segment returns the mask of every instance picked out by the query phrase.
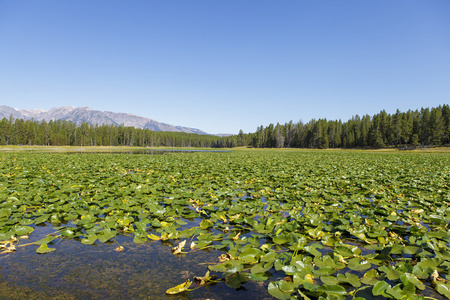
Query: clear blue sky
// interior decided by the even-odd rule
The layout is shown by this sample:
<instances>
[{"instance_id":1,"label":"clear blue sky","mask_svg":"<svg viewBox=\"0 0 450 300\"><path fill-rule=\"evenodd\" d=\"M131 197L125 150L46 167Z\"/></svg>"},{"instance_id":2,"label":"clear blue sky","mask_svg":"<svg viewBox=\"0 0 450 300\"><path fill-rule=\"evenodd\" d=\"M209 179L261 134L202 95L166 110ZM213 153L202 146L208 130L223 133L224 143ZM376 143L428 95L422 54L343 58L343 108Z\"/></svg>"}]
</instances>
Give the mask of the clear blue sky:
<instances>
[{"instance_id":1,"label":"clear blue sky","mask_svg":"<svg viewBox=\"0 0 450 300\"><path fill-rule=\"evenodd\" d=\"M96 110L132 113L166 123L198 128L210 133L254 132L257 126L320 118L348 120L355 115L375 114L384 109L389 113L450 103L450 0L313 1L299 0L267 1L263 0L179 1L142 0L126 1L98 0L94 1L0 0L0 104L24 109L35 108L47 109L63 106L88 106Z\"/></svg>"}]
</instances>

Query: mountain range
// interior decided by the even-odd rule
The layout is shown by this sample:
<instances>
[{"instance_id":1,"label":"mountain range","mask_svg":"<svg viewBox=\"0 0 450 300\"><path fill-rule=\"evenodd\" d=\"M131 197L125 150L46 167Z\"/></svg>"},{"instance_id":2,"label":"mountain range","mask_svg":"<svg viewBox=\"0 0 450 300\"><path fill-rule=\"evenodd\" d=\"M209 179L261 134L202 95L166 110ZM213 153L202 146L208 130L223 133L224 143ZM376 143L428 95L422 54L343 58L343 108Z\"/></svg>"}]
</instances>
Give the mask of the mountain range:
<instances>
[{"instance_id":1,"label":"mountain range","mask_svg":"<svg viewBox=\"0 0 450 300\"><path fill-rule=\"evenodd\" d=\"M116 113L108 111L103 111L93 110L88 107L63 107L53 108L48 111L37 109L17 109L7 106L0 106L0 119L13 117L15 119L34 120L39 121L44 120L48 122L51 120L60 120L71 121L77 124L80 124L84 122L95 125L103 125L101 124L119 126L121 125L144 129L148 129L154 131L164 131L181 132L199 134L209 134L199 129L173 125L159 122L148 118L126 113Z\"/></svg>"}]
</instances>

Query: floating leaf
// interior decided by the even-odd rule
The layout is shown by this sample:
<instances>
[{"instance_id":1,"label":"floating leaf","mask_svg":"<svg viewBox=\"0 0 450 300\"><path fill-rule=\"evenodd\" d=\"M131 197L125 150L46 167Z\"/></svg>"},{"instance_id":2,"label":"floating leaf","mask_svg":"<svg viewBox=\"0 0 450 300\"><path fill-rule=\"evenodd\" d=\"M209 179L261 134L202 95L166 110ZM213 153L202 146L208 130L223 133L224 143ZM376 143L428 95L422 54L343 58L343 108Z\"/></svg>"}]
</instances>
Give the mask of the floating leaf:
<instances>
[{"instance_id":1,"label":"floating leaf","mask_svg":"<svg viewBox=\"0 0 450 300\"><path fill-rule=\"evenodd\" d=\"M390 286L387 282L383 281L378 281L373 287L372 291L373 295L378 296L383 294L386 289L390 287Z\"/></svg>"},{"instance_id":2,"label":"floating leaf","mask_svg":"<svg viewBox=\"0 0 450 300\"><path fill-rule=\"evenodd\" d=\"M122 252L124 249L124 247L120 245L119 247L118 245L118 247L113 250L117 252Z\"/></svg>"},{"instance_id":3,"label":"floating leaf","mask_svg":"<svg viewBox=\"0 0 450 300\"><path fill-rule=\"evenodd\" d=\"M137 235L133 238L133 242L137 244L139 244L146 243L147 241L147 236L144 234L139 234L141 235Z\"/></svg>"},{"instance_id":4,"label":"floating leaf","mask_svg":"<svg viewBox=\"0 0 450 300\"><path fill-rule=\"evenodd\" d=\"M379 267L378 270L385 273L388 278L388 279L393 281L399 279L401 275L402 275L405 273L397 269L395 269L395 266L390 267L386 266L381 266L383 267Z\"/></svg>"},{"instance_id":5,"label":"floating leaf","mask_svg":"<svg viewBox=\"0 0 450 300\"><path fill-rule=\"evenodd\" d=\"M205 275L206 276L200 277L194 276L194 280L197 284L201 286L206 284L206 283L210 281L215 280L217 279L217 275L214 275L210 276L210 271L207 271Z\"/></svg>"},{"instance_id":6,"label":"floating leaf","mask_svg":"<svg viewBox=\"0 0 450 300\"><path fill-rule=\"evenodd\" d=\"M414 246L405 246L403 249L403 253L406 254L414 254L418 253L421 248L422 247Z\"/></svg>"},{"instance_id":7,"label":"floating leaf","mask_svg":"<svg viewBox=\"0 0 450 300\"><path fill-rule=\"evenodd\" d=\"M51 252L57 249L53 248L48 248L48 245L45 243L44 243L42 244L37 248L36 252L40 254L43 254Z\"/></svg>"},{"instance_id":8,"label":"floating leaf","mask_svg":"<svg viewBox=\"0 0 450 300\"><path fill-rule=\"evenodd\" d=\"M171 295L180 293L188 290L192 283L193 282L188 279L183 283L181 284L171 288L166 291L166 294L170 294Z\"/></svg>"},{"instance_id":9,"label":"floating leaf","mask_svg":"<svg viewBox=\"0 0 450 300\"><path fill-rule=\"evenodd\" d=\"M417 288L421 290L423 290L425 289L425 285L419 280L418 281L417 277L410 273L405 273L405 274L400 276L401 281L406 285L407 283L411 283Z\"/></svg>"},{"instance_id":10,"label":"floating leaf","mask_svg":"<svg viewBox=\"0 0 450 300\"><path fill-rule=\"evenodd\" d=\"M344 282L349 284L353 286L354 287L359 287L361 286L361 282L358 276L354 274L347 272L344 274L346 275L340 274L337 275L337 280L340 282Z\"/></svg>"},{"instance_id":11,"label":"floating leaf","mask_svg":"<svg viewBox=\"0 0 450 300\"><path fill-rule=\"evenodd\" d=\"M49 214L45 214L43 215L42 215L38 217L35 220L34 218L34 223L36 224L40 224L48 220L50 216Z\"/></svg>"},{"instance_id":12,"label":"floating leaf","mask_svg":"<svg viewBox=\"0 0 450 300\"><path fill-rule=\"evenodd\" d=\"M270 270L273 266L273 262L268 262L266 263L262 262L255 265L251 268L251 273L253 274L264 273Z\"/></svg>"},{"instance_id":13,"label":"floating leaf","mask_svg":"<svg viewBox=\"0 0 450 300\"><path fill-rule=\"evenodd\" d=\"M241 287L243 283L247 282L248 280L248 275L245 273L237 272L226 277L225 282L225 284L228 286L232 288L237 289Z\"/></svg>"},{"instance_id":14,"label":"floating leaf","mask_svg":"<svg viewBox=\"0 0 450 300\"><path fill-rule=\"evenodd\" d=\"M34 228L28 226L14 225L12 229L15 235L19 236L26 235L34 231Z\"/></svg>"},{"instance_id":15,"label":"floating leaf","mask_svg":"<svg viewBox=\"0 0 450 300\"><path fill-rule=\"evenodd\" d=\"M292 237L289 233L286 233L282 234L275 236L272 238L274 243L277 244L285 244L293 241Z\"/></svg>"},{"instance_id":16,"label":"floating leaf","mask_svg":"<svg viewBox=\"0 0 450 300\"><path fill-rule=\"evenodd\" d=\"M361 260L361 259L356 257L349 260L348 266L351 270L355 270L356 271L369 269L371 266L371 264L366 260Z\"/></svg>"},{"instance_id":17,"label":"floating leaf","mask_svg":"<svg viewBox=\"0 0 450 300\"><path fill-rule=\"evenodd\" d=\"M374 285L378 282L379 274L376 269L372 269L367 272L366 272L361 280L362 283L368 285Z\"/></svg>"},{"instance_id":18,"label":"floating leaf","mask_svg":"<svg viewBox=\"0 0 450 300\"><path fill-rule=\"evenodd\" d=\"M285 281L281 280L282 281L274 282L270 282L268 286L268 290L269 294L278 299L282 300L286 300L290 299L292 292L293 291L285 291L281 289Z\"/></svg>"},{"instance_id":19,"label":"floating leaf","mask_svg":"<svg viewBox=\"0 0 450 300\"><path fill-rule=\"evenodd\" d=\"M323 245L317 243L313 243L313 244L304 247L305 251L309 252L310 253L315 256L319 256L323 255L316 249L322 249L323 247Z\"/></svg>"},{"instance_id":20,"label":"floating leaf","mask_svg":"<svg viewBox=\"0 0 450 300\"><path fill-rule=\"evenodd\" d=\"M216 272L221 272L225 273L230 274L237 272L239 272L243 270L243 263L237 260L230 260L223 263L216 265L207 267L209 268L209 270Z\"/></svg>"},{"instance_id":21,"label":"floating leaf","mask_svg":"<svg viewBox=\"0 0 450 300\"><path fill-rule=\"evenodd\" d=\"M103 232L102 230L98 236L98 238L99 242L104 243L108 241L116 236L116 231L114 231L110 229L104 229Z\"/></svg>"},{"instance_id":22,"label":"floating leaf","mask_svg":"<svg viewBox=\"0 0 450 300\"><path fill-rule=\"evenodd\" d=\"M211 221L207 219L203 219L200 223L200 228L205 229L207 229L214 226L214 225Z\"/></svg>"},{"instance_id":23,"label":"floating leaf","mask_svg":"<svg viewBox=\"0 0 450 300\"><path fill-rule=\"evenodd\" d=\"M334 276L321 276L320 279L323 283L323 284L330 285L337 285L339 283L338 279Z\"/></svg>"},{"instance_id":24,"label":"floating leaf","mask_svg":"<svg viewBox=\"0 0 450 300\"><path fill-rule=\"evenodd\" d=\"M61 235L68 237L71 237L75 235L75 233L72 229L68 228L64 228L64 229L60 231Z\"/></svg>"},{"instance_id":25,"label":"floating leaf","mask_svg":"<svg viewBox=\"0 0 450 300\"><path fill-rule=\"evenodd\" d=\"M329 295L339 296L346 295L347 295L347 292L344 287L343 287L339 285L326 285L326 284L321 286L316 290L322 292L323 292Z\"/></svg>"},{"instance_id":26,"label":"floating leaf","mask_svg":"<svg viewBox=\"0 0 450 300\"><path fill-rule=\"evenodd\" d=\"M178 246L172 248L172 253L176 255L177 254L182 253L183 249L183 248L185 245L186 244L186 240L185 240L181 242L177 245Z\"/></svg>"},{"instance_id":27,"label":"floating leaf","mask_svg":"<svg viewBox=\"0 0 450 300\"><path fill-rule=\"evenodd\" d=\"M147 235L149 239L154 240L154 241L161 240L161 237L159 237L153 234L149 234Z\"/></svg>"},{"instance_id":28,"label":"floating leaf","mask_svg":"<svg viewBox=\"0 0 450 300\"><path fill-rule=\"evenodd\" d=\"M245 263L256 263L262 255L263 253L261 250L253 248L250 248L245 250L240 253L238 258Z\"/></svg>"},{"instance_id":29,"label":"floating leaf","mask_svg":"<svg viewBox=\"0 0 450 300\"><path fill-rule=\"evenodd\" d=\"M48 236L44 238L35 242L33 243L37 245L47 244L54 240L57 237L52 236Z\"/></svg>"},{"instance_id":30,"label":"floating leaf","mask_svg":"<svg viewBox=\"0 0 450 300\"><path fill-rule=\"evenodd\" d=\"M443 295L449 299L450 299L450 283L436 282L436 288L437 292Z\"/></svg>"},{"instance_id":31,"label":"floating leaf","mask_svg":"<svg viewBox=\"0 0 450 300\"><path fill-rule=\"evenodd\" d=\"M269 279L269 276L268 276L263 273L252 273L249 275L249 279L255 281L265 281Z\"/></svg>"},{"instance_id":32,"label":"floating leaf","mask_svg":"<svg viewBox=\"0 0 450 300\"><path fill-rule=\"evenodd\" d=\"M81 240L81 243L90 245L94 244L97 239L97 236L94 234L92 234Z\"/></svg>"}]
</instances>

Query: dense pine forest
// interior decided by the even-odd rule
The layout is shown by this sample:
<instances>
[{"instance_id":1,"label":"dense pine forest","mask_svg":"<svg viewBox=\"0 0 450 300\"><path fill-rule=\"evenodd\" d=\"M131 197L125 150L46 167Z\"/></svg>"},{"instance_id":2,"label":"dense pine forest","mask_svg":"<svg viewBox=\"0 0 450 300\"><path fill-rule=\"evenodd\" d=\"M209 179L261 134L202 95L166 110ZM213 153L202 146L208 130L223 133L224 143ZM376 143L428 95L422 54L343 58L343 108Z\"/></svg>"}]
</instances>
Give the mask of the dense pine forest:
<instances>
[{"instance_id":1,"label":"dense pine forest","mask_svg":"<svg viewBox=\"0 0 450 300\"><path fill-rule=\"evenodd\" d=\"M420 110L403 112L397 110L395 114L387 114L384 110L372 117L368 115L361 117L357 115L346 122L336 121L329 121L325 119L312 120L305 124L301 122L297 123L290 122L283 125L270 125L266 127L260 126L254 134L250 134L246 141L253 147L264 147L279 148L283 147L302 148L373 148L414 146L443 145L450 143L450 105L443 105L435 108L424 108Z\"/></svg>"},{"instance_id":2,"label":"dense pine forest","mask_svg":"<svg viewBox=\"0 0 450 300\"><path fill-rule=\"evenodd\" d=\"M5 145L34 145L57 146L131 146L154 147L162 146L173 147L232 147L236 146L225 138L211 135L203 135L178 132L157 132L145 129L139 129L132 127L105 125L95 125L84 123L78 125L71 121L55 120L57 121L25 121L21 119L9 119L3 118L0 124L0 144Z\"/></svg>"},{"instance_id":3,"label":"dense pine forest","mask_svg":"<svg viewBox=\"0 0 450 300\"><path fill-rule=\"evenodd\" d=\"M228 148L240 146L248 146L259 148L370 148L449 145L450 141L450 108L448 104L433 108L423 108L419 110L403 112L397 110L395 114L387 114L384 110L373 116L366 115L362 117L357 115L346 122L321 119L295 123L290 122L283 125L279 124L258 127L255 133L244 134L241 130L238 135L223 137L175 132L156 132L132 127L103 125L93 125L86 123L78 125L71 121L25 121L21 119L3 118L0 123L0 145L91 146L138 146L155 147L159 146L178 147L197 147Z\"/></svg>"}]
</instances>

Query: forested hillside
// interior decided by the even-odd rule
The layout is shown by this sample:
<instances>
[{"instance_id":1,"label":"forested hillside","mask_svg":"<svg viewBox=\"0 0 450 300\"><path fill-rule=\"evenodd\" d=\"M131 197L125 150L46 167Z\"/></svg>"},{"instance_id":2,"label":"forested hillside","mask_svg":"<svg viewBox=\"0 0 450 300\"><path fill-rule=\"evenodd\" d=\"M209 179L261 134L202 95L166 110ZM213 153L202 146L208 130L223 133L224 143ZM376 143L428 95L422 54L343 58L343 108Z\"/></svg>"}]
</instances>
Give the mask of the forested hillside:
<instances>
[{"instance_id":1,"label":"forested hillside","mask_svg":"<svg viewBox=\"0 0 450 300\"><path fill-rule=\"evenodd\" d=\"M450 105L443 105L435 108L422 108L421 110L402 112L398 110L394 115L387 114L384 110L372 117L368 115L361 117L357 115L347 122L331 121L324 119L312 120L305 124L301 122L296 123L290 122L283 125L270 125L266 127L260 126L255 133L241 136L250 146L261 148L280 148L284 147L301 148L378 148L394 146L442 145L450 143Z\"/></svg>"},{"instance_id":2,"label":"forested hillside","mask_svg":"<svg viewBox=\"0 0 450 300\"><path fill-rule=\"evenodd\" d=\"M131 127L108 125L94 125L84 122L80 126L71 121L64 121L60 120L45 122L47 121L24 121L23 119L3 118L0 124L0 145L35 145L58 146L140 146L155 147L159 146L178 147L233 147L237 144L232 142L237 137L222 137L179 132L169 132L153 131L146 129L140 129Z\"/></svg>"},{"instance_id":3,"label":"forested hillside","mask_svg":"<svg viewBox=\"0 0 450 300\"><path fill-rule=\"evenodd\" d=\"M366 115L362 117L357 115L346 122L339 120L330 121L325 119L311 120L306 123L300 122L296 123L290 122L283 125L279 124L258 127L256 132L245 134L241 131L238 135L223 137L176 132L156 132L146 129L139 129L132 127L105 125L93 125L86 123L78 125L71 121L25 121L21 119L3 118L0 123L0 144L5 145L100 146L147 146L154 147L158 146L181 147L211 147L218 148L227 147L248 146L260 148L370 148L441 145L450 144L450 105L443 105L435 108L422 108L421 110L402 112L398 111L394 114L387 114L384 110L373 116Z\"/></svg>"}]
</instances>

